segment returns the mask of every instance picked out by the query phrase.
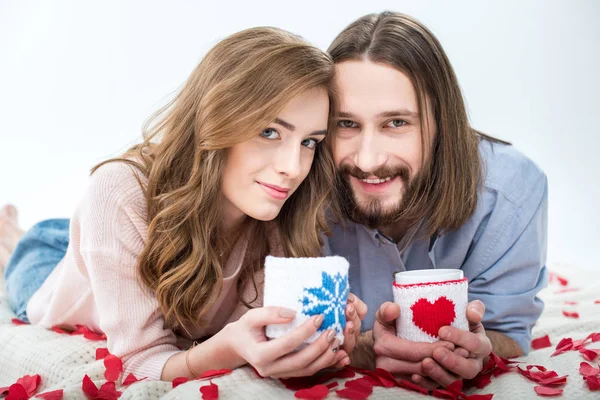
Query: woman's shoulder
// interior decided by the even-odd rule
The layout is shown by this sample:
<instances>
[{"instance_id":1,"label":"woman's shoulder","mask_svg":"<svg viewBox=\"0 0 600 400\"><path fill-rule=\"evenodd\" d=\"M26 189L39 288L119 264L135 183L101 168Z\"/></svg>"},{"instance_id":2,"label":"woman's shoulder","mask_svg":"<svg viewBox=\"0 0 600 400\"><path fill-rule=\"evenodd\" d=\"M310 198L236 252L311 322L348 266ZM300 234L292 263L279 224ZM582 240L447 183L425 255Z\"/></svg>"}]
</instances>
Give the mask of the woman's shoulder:
<instances>
[{"instance_id":1,"label":"woman's shoulder","mask_svg":"<svg viewBox=\"0 0 600 400\"><path fill-rule=\"evenodd\" d=\"M93 198L104 202L117 203L121 205L143 205L145 208L145 189L147 182L147 178L138 167L135 166L134 161L130 160L130 162L115 160L103 164L96 168L91 175L87 194Z\"/></svg>"}]
</instances>

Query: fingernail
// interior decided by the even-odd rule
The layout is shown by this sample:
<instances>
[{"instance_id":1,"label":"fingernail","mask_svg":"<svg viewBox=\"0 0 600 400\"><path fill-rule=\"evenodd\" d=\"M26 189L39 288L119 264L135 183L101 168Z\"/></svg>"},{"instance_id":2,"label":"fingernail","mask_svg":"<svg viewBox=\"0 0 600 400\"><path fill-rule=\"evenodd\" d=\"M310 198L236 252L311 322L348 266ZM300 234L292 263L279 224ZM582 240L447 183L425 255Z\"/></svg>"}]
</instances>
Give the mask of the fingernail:
<instances>
[{"instance_id":1,"label":"fingernail","mask_svg":"<svg viewBox=\"0 0 600 400\"><path fill-rule=\"evenodd\" d=\"M349 305L348 307L348 311L350 315L350 316L354 316L355 312L355 309L353 305Z\"/></svg>"},{"instance_id":2,"label":"fingernail","mask_svg":"<svg viewBox=\"0 0 600 400\"><path fill-rule=\"evenodd\" d=\"M334 330L329 330L328 334L327 335L327 342L331 343L335 337L336 331Z\"/></svg>"},{"instance_id":3,"label":"fingernail","mask_svg":"<svg viewBox=\"0 0 600 400\"><path fill-rule=\"evenodd\" d=\"M439 335L442 339L447 340L450 338L451 334L449 330L449 329L442 328L439 333Z\"/></svg>"},{"instance_id":4,"label":"fingernail","mask_svg":"<svg viewBox=\"0 0 600 400\"><path fill-rule=\"evenodd\" d=\"M475 313L479 316L482 317L482 313L480 309L478 307L474 306L470 306L471 311Z\"/></svg>"},{"instance_id":5,"label":"fingernail","mask_svg":"<svg viewBox=\"0 0 600 400\"><path fill-rule=\"evenodd\" d=\"M348 296L347 300L350 302L354 302L355 298L355 296L351 293L349 293Z\"/></svg>"},{"instance_id":6,"label":"fingernail","mask_svg":"<svg viewBox=\"0 0 600 400\"><path fill-rule=\"evenodd\" d=\"M319 314L314 320L314 324L316 327L320 327L323 321L324 317L322 314Z\"/></svg>"},{"instance_id":7,"label":"fingernail","mask_svg":"<svg viewBox=\"0 0 600 400\"><path fill-rule=\"evenodd\" d=\"M332 345L332 350L335 354L339 349L340 341L341 340L337 339L336 338Z\"/></svg>"},{"instance_id":8,"label":"fingernail","mask_svg":"<svg viewBox=\"0 0 600 400\"><path fill-rule=\"evenodd\" d=\"M389 304L385 303L387 304L384 304L381 308L381 312L382 314L386 312L385 311L387 308Z\"/></svg>"},{"instance_id":9,"label":"fingernail","mask_svg":"<svg viewBox=\"0 0 600 400\"><path fill-rule=\"evenodd\" d=\"M343 360L342 364L345 366L347 366L350 364L350 360L349 357L347 357Z\"/></svg>"},{"instance_id":10,"label":"fingernail","mask_svg":"<svg viewBox=\"0 0 600 400\"><path fill-rule=\"evenodd\" d=\"M291 318L295 317L296 313L296 311L291 309L286 308L282 308L279 313L279 316L283 318Z\"/></svg>"}]
</instances>

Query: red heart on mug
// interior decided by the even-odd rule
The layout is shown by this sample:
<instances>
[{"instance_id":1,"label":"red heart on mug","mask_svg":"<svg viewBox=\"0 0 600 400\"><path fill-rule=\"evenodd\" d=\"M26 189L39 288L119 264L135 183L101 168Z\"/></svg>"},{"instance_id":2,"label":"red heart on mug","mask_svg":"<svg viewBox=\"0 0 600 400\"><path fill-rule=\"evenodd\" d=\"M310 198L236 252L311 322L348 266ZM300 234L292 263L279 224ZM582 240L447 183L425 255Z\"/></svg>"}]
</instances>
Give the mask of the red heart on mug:
<instances>
[{"instance_id":1,"label":"red heart on mug","mask_svg":"<svg viewBox=\"0 0 600 400\"><path fill-rule=\"evenodd\" d=\"M433 337L437 338L439 330L442 326L449 326L455 319L456 315L454 302L443 296L439 298L433 303L424 298L421 298L414 303L411 307L413 315L413 323L423 331Z\"/></svg>"}]
</instances>

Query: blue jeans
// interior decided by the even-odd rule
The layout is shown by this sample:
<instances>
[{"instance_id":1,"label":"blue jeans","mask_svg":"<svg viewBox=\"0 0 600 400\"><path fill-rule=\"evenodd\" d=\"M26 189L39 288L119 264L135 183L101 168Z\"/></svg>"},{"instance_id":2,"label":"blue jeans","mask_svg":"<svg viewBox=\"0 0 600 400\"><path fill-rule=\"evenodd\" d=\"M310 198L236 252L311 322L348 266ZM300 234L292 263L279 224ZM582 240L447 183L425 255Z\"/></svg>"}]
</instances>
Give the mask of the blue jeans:
<instances>
[{"instance_id":1,"label":"blue jeans","mask_svg":"<svg viewBox=\"0 0 600 400\"><path fill-rule=\"evenodd\" d=\"M5 279L9 302L11 307L19 319L29 322L26 313L27 304L32 296L41 286L45 280L65 255L69 241L69 219L53 219L40 222L27 231L18 243L6 267L5 274Z\"/></svg>"}]
</instances>

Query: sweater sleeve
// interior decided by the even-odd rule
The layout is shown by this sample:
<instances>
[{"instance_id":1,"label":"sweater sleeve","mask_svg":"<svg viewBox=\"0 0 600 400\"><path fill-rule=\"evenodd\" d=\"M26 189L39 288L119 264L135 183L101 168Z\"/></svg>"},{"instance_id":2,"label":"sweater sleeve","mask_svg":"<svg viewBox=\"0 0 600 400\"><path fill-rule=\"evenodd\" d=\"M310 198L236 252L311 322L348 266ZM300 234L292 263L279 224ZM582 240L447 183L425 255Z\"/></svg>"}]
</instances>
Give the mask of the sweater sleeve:
<instances>
[{"instance_id":1,"label":"sweater sleeve","mask_svg":"<svg viewBox=\"0 0 600 400\"><path fill-rule=\"evenodd\" d=\"M144 246L147 234L146 207L144 196L132 169L123 163L110 163L103 166L92 175L91 184L80 212L81 245L80 254L88 273L98 314L99 326L108 338L108 348L111 353L121 358L124 363L124 376L132 372L137 378L160 379L165 362L180 350L175 346L176 338L173 331L164 327L165 322L156 297L144 286L137 274L137 259Z\"/></svg>"}]
</instances>

